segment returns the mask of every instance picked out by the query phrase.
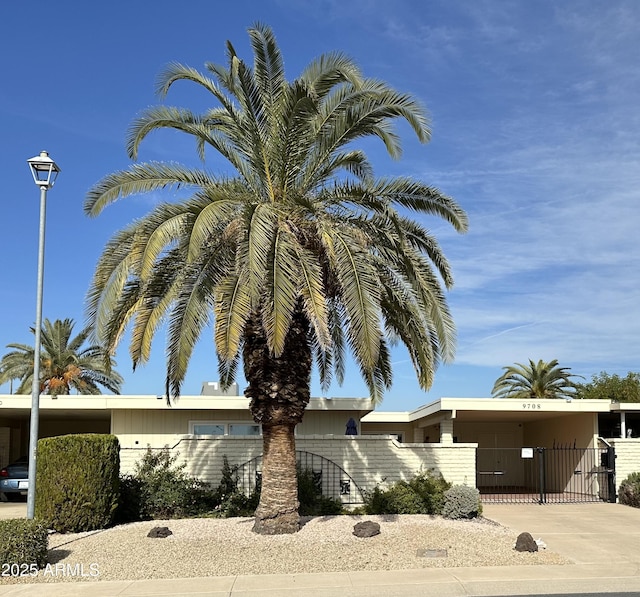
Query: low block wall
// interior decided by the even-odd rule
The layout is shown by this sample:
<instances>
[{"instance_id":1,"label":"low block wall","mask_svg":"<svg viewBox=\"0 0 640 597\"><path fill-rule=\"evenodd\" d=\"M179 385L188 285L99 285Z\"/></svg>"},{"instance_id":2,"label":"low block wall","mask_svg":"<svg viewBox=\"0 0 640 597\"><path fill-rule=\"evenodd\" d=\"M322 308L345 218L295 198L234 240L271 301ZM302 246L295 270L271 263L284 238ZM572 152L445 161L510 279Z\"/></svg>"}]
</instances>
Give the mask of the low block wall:
<instances>
[{"instance_id":1,"label":"low block wall","mask_svg":"<svg viewBox=\"0 0 640 597\"><path fill-rule=\"evenodd\" d=\"M476 444L402 444L387 436L312 436L296 437L296 449L320 455L341 467L361 489L371 490L378 484L389 484L399 480L408 480L421 471L432 470L438 472L448 481L454 484L465 484L475 488ZM216 487L220 480L225 455L231 465L240 465L262 454L262 437L204 437L188 435L172 436L159 436L152 440L151 449L160 449L168 444L174 454L179 454L177 461L186 463L188 472ZM136 461L142 458L147 447L122 447L121 452L121 472L132 472Z\"/></svg>"},{"instance_id":2,"label":"low block wall","mask_svg":"<svg viewBox=\"0 0 640 597\"><path fill-rule=\"evenodd\" d=\"M619 488L621 482L625 480L628 475L635 472L640 472L640 438L615 438L606 440L614 446L616 458L615 464L616 468L616 492Z\"/></svg>"}]
</instances>

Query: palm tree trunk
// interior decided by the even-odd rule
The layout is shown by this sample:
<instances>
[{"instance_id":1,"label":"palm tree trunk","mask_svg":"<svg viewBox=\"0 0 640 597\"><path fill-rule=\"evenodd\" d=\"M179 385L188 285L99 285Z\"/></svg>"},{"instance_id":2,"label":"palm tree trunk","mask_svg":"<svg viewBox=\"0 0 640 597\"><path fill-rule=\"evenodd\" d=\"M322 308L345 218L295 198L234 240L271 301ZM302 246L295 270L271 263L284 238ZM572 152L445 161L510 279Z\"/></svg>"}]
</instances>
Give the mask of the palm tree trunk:
<instances>
[{"instance_id":1,"label":"palm tree trunk","mask_svg":"<svg viewBox=\"0 0 640 597\"><path fill-rule=\"evenodd\" d=\"M261 498L255 514L254 531L261 534L281 534L297 532L299 527L295 441L294 427L301 422L310 397L310 382L312 359L307 333L309 324L300 308L294 315L283 354L276 358L269 353L263 329L258 314L247 323L243 353L245 376L249 384L244 394L251 399L250 409L255 421L262 425L263 441L263 457Z\"/></svg>"},{"instance_id":2,"label":"palm tree trunk","mask_svg":"<svg viewBox=\"0 0 640 597\"><path fill-rule=\"evenodd\" d=\"M298 510L297 479L294 425L284 424L267 425L262 426L263 440L262 483L260 501L255 513L254 532L262 534L277 534L294 533L298 531L300 527Z\"/></svg>"}]
</instances>

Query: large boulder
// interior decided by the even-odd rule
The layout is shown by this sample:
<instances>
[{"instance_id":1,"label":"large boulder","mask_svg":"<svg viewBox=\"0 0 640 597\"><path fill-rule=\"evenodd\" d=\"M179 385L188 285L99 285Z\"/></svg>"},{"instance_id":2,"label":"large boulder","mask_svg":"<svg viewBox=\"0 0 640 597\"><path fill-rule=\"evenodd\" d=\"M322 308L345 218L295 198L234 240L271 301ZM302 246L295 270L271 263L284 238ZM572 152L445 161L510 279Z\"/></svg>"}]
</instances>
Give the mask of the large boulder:
<instances>
[{"instance_id":1,"label":"large boulder","mask_svg":"<svg viewBox=\"0 0 640 597\"><path fill-rule=\"evenodd\" d=\"M517 538L515 546L515 550L521 552L538 552L538 545L530 533L526 532L522 532Z\"/></svg>"}]
</instances>

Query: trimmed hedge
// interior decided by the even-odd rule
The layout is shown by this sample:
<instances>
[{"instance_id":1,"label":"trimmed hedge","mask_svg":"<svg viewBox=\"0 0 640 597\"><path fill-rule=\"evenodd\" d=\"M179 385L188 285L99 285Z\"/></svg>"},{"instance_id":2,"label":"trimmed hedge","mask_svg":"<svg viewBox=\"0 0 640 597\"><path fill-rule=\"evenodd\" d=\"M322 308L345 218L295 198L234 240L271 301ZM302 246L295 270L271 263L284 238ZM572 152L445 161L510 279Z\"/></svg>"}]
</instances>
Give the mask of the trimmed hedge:
<instances>
[{"instance_id":1,"label":"trimmed hedge","mask_svg":"<svg viewBox=\"0 0 640 597\"><path fill-rule=\"evenodd\" d=\"M39 439L36 475L36 517L58 532L79 532L106 528L113 524L119 497L119 442L115 436L107 434L78 434Z\"/></svg>"},{"instance_id":2,"label":"trimmed hedge","mask_svg":"<svg viewBox=\"0 0 640 597\"><path fill-rule=\"evenodd\" d=\"M13 576L28 575L34 572L33 566L38 569L43 568L47 562L48 538L48 531L40 521L20 519L10 519L8 520L0 520L0 569Z\"/></svg>"}]
</instances>

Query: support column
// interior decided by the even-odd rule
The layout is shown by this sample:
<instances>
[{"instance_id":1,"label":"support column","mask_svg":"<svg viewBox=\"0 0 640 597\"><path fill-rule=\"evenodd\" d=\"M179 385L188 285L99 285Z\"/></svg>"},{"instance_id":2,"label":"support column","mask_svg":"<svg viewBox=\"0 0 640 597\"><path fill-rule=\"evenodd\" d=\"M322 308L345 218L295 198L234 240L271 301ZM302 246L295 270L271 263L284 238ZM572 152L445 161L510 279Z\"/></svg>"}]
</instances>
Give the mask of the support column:
<instances>
[{"instance_id":1,"label":"support column","mask_svg":"<svg viewBox=\"0 0 640 597\"><path fill-rule=\"evenodd\" d=\"M444 420L440 422L440 443L445 444L453 444L453 420Z\"/></svg>"},{"instance_id":2,"label":"support column","mask_svg":"<svg viewBox=\"0 0 640 597\"><path fill-rule=\"evenodd\" d=\"M622 411L620 413L620 437L622 438L626 438L627 433L626 432L626 412Z\"/></svg>"}]
</instances>

